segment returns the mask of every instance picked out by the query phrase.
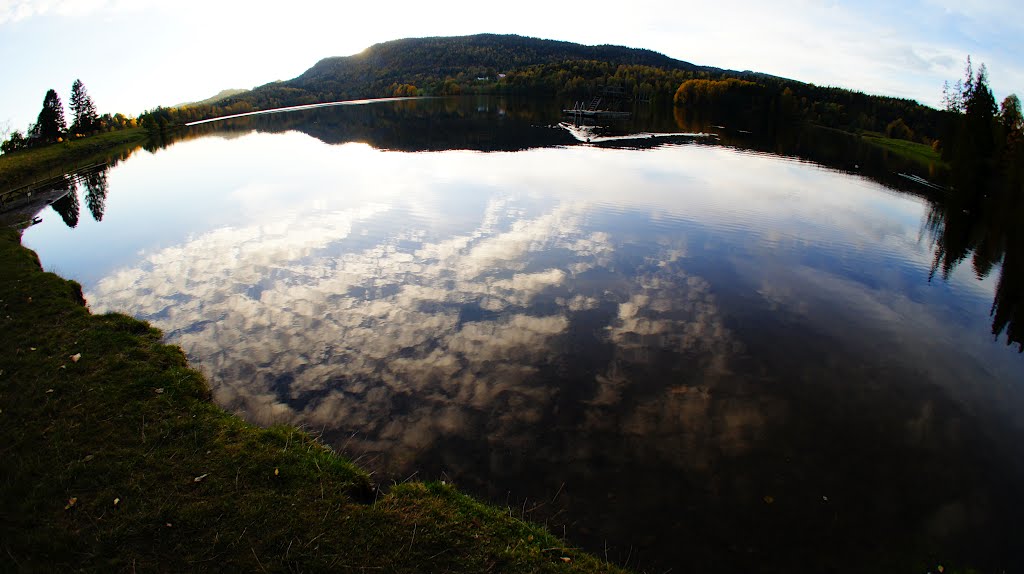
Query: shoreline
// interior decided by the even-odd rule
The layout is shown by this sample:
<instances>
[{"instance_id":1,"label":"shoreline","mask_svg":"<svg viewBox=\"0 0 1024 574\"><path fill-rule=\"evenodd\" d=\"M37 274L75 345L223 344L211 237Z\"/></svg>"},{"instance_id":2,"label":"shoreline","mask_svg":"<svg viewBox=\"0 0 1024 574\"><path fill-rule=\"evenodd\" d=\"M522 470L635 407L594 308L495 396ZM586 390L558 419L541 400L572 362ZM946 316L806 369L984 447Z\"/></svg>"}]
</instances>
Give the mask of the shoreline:
<instances>
[{"instance_id":1,"label":"shoreline","mask_svg":"<svg viewBox=\"0 0 1024 574\"><path fill-rule=\"evenodd\" d=\"M150 137L149 131L141 127L138 127L92 135L82 138L35 148L26 149L0 155L0 194L5 195L23 188L31 187L33 183L55 178L93 164L109 163L110 159L119 153L130 153L144 144Z\"/></svg>"}]
</instances>

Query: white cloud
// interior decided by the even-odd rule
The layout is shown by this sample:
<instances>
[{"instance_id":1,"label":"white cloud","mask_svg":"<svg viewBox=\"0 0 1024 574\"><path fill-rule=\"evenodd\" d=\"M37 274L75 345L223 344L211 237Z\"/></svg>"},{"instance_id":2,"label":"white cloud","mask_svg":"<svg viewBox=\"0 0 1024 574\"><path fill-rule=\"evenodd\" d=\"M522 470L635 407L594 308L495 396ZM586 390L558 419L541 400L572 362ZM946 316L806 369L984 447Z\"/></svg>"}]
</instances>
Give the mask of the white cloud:
<instances>
[{"instance_id":1,"label":"white cloud","mask_svg":"<svg viewBox=\"0 0 1024 574\"><path fill-rule=\"evenodd\" d=\"M18 22L32 17L50 14L66 17L72 17L79 18L98 13L116 13L128 11L137 11L157 4L151 0L0 0L0 25L9 22Z\"/></svg>"}]
</instances>

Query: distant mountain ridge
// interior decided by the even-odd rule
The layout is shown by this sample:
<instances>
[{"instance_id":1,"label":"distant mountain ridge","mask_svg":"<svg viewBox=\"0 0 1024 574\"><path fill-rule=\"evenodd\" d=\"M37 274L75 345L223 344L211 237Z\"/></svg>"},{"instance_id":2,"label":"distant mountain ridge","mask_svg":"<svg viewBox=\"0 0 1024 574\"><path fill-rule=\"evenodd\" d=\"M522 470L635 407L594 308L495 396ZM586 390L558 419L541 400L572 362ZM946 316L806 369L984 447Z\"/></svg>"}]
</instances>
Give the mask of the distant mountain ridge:
<instances>
[{"instance_id":1,"label":"distant mountain ridge","mask_svg":"<svg viewBox=\"0 0 1024 574\"><path fill-rule=\"evenodd\" d=\"M614 69L618 66L639 66L666 71L712 74L741 74L672 58L652 50L611 45L587 45L508 34L479 34L470 36L407 38L378 43L355 55L324 58L296 78L264 84L251 91L221 100L218 105L225 107L240 103L256 109L350 99L392 96L395 85L414 85L424 94L443 95L445 82L455 82L465 86L478 79L496 81L500 75L544 65L564 65L571 62L601 63Z\"/></svg>"},{"instance_id":2,"label":"distant mountain ridge","mask_svg":"<svg viewBox=\"0 0 1024 574\"><path fill-rule=\"evenodd\" d=\"M718 72L723 70L701 66L675 59L651 50L611 45L590 46L563 41L549 40L513 35L480 34L471 36L449 37L408 38L376 44L354 56L325 58L296 78L283 83L300 88L308 88L322 82L340 81L344 78L379 79L374 71L393 69L397 73L384 75L397 82L401 75L433 74L439 76L452 76L472 68L490 68L500 73L528 66L578 60L602 61L617 65L640 65L666 69Z\"/></svg>"},{"instance_id":3,"label":"distant mountain ridge","mask_svg":"<svg viewBox=\"0 0 1024 574\"><path fill-rule=\"evenodd\" d=\"M871 95L840 88L821 86L757 72L729 70L695 64L646 49L609 45L587 45L515 35L481 34L467 36L410 38L378 43L355 55L324 58L293 79L274 82L220 100L170 109L158 109L143 115L145 125L162 129L169 125L274 108L348 100L403 96L491 95L558 99L567 107L584 103L611 109L642 103L667 107L675 103L680 113L707 113L709 104L718 107L713 113L768 129L795 122L808 122L852 133L871 132L886 134L904 125L903 138L931 146L940 133L940 113L913 100Z\"/></svg>"}]
</instances>

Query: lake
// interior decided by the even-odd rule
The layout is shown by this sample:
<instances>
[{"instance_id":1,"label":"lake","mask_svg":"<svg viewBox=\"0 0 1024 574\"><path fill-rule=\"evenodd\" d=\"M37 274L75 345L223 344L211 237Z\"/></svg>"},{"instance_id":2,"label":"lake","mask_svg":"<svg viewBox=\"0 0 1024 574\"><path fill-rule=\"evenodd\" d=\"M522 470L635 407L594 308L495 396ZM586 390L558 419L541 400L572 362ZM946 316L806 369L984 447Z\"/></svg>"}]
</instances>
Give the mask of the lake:
<instances>
[{"instance_id":1,"label":"lake","mask_svg":"<svg viewBox=\"0 0 1024 574\"><path fill-rule=\"evenodd\" d=\"M563 125L558 104L469 97L349 105L241 118L197 126L102 169L78 176L75 191L40 213L42 221L24 231L23 243L38 252L45 268L80 282L93 312L120 311L152 322L208 376L216 402L257 424L299 424L372 472L381 485L408 480L443 480L548 528L603 558L647 572L912 570L965 565L994 570L1022 568L1024 362L1009 314L1021 296L1018 269L952 257L966 210L952 209L940 190L949 179L939 167L910 164L848 136L815 130L766 133L702 122L670 109L639 108L632 118L599 127Z\"/></svg>"}]
</instances>

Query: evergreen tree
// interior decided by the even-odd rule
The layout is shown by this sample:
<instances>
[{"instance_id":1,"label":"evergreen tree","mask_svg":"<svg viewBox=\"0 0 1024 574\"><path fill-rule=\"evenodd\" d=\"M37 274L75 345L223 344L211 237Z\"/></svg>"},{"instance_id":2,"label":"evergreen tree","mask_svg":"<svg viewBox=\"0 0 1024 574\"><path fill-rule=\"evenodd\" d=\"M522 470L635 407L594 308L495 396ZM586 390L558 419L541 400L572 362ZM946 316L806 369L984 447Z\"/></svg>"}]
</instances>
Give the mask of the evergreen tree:
<instances>
[{"instance_id":1,"label":"evergreen tree","mask_svg":"<svg viewBox=\"0 0 1024 574\"><path fill-rule=\"evenodd\" d=\"M1003 126L1007 133L1011 133L1020 131L1024 125L1024 116L1022 116L1021 102L1016 94L1009 94L1003 101L1000 107L1000 116Z\"/></svg>"},{"instance_id":2,"label":"evergreen tree","mask_svg":"<svg viewBox=\"0 0 1024 574\"><path fill-rule=\"evenodd\" d=\"M93 172L83 177L86 189L85 199L86 205L94 220L98 222L102 220L104 214L106 197L108 190L107 174L105 169L101 171Z\"/></svg>"},{"instance_id":3,"label":"evergreen tree","mask_svg":"<svg viewBox=\"0 0 1024 574\"><path fill-rule=\"evenodd\" d=\"M79 222L80 212L80 204L77 191L77 185L74 179L68 176L64 176L54 187L60 190L67 190L67 193L51 204L51 208L58 213L69 228L73 228L77 226Z\"/></svg>"},{"instance_id":4,"label":"evergreen tree","mask_svg":"<svg viewBox=\"0 0 1024 574\"><path fill-rule=\"evenodd\" d=\"M80 79L76 79L73 84L71 93L70 106L72 112L73 120L71 128L72 133L77 133L86 134L96 129L98 116L93 102Z\"/></svg>"},{"instance_id":5,"label":"evergreen tree","mask_svg":"<svg viewBox=\"0 0 1024 574\"><path fill-rule=\"evenodd\" d=\"M47 143L57 141L66 131L66 123L64 115L63 105L55 90L49 89L44 98L43 107L38 116L37 121L31 128L29 139L36 143Z\"/></svg>"},{"instance_id":6,"label":"evergreen tree","mask_svg":"<svg viewBox=\"0 0 1024 574\"><path fill-rule=\"evenodd\" d=\"M997 105L993 94L989 86L986 67L983 63L975 74L970 57L967 58L964 81L958 81L953 92L948 92L948 82L944 89L944 98L947 114L947 126L943 149L943 158L949 161L965 163L990 160L996 149L997 137Z\"/></svg>"},{"instance_id":7,"label":"evergreen tree","mask_svg":"<svg viewBox=\"0 0 1024 574\"><path fill-rule=\"evenodd\" d=\"M997 105L993 94L987 83L987 72L986 67L982 65L972 83L969 84L965 99L966 144L972 152L982 157L987 157L992 154L994 147L994 122L997 112Z\"/></svg>"}]
</instances>

